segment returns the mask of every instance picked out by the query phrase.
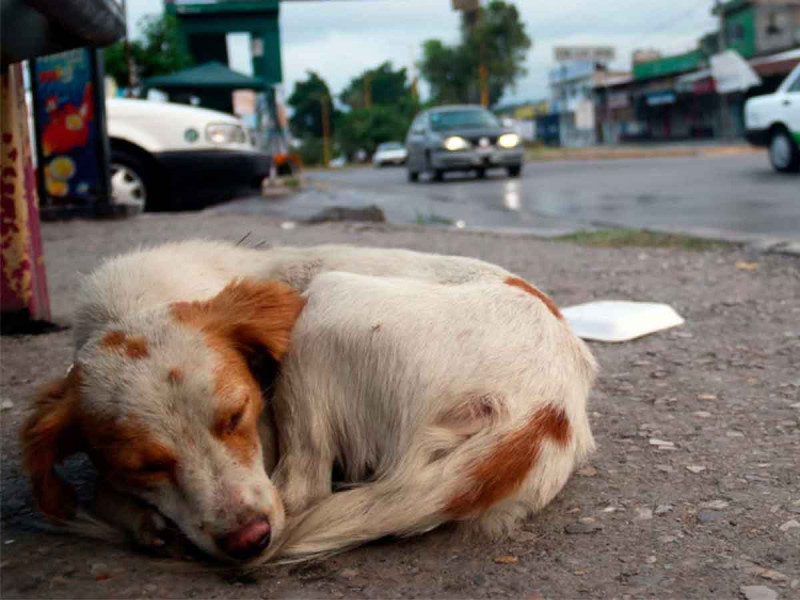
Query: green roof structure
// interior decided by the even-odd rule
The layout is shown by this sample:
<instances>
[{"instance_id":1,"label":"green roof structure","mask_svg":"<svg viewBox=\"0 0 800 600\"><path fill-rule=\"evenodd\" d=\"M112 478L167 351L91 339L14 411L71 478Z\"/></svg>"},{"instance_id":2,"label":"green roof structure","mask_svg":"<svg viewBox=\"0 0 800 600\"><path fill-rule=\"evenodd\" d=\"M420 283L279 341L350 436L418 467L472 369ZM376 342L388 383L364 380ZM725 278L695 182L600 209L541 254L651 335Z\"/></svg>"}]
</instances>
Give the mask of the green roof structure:
<instances>
[{"instance_id":1,"label":"green roof structure","mask_svg":"<svg viewBox=\"0 0 800 600\"><path fill-rule=\"evenodd\" d=\"M263 90L265 86L264 81L257 77L252 77L235 71L216 61L212 61L201 65L188 68L174 73L152 77L145 80L144 84L146 88L157 88L165 91L176 90L207 90L211 89L222 90L250 89L255 90Z\"/></svg>"}]
</instances>

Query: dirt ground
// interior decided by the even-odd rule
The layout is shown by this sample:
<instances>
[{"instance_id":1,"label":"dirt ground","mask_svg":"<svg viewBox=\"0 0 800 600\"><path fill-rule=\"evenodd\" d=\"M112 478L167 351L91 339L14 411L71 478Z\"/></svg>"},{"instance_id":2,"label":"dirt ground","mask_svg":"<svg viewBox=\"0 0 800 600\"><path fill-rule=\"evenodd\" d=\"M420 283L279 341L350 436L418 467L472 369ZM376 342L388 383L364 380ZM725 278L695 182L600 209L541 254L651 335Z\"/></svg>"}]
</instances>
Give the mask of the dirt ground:
<instances>
[{"instance_id":1,"label":"dirt ground","mask_svg":"<svg viewBox=\"0 0 800 600\"><path fill-rule=\"evenodd\" d=\"M79 279L104 257L144 244L200 236L236 241L250 232L246 244L340 242L469 255L501 264L547 290L562 306L603 298L667 302L687 320L678 328L619 345L590 344L603 369L591 399L590 412L598 447L588 466L579 471L556 499L507 542L462 541L446 528L415 539L382 541L319 563L263 568L254 573L221 568L205 562L156 559L125 548L38 531L27 482L20 471L16 432L36 384L62 374L70 361L71 332L2 338L2 598L257 598L495 598L800 598L800 259L754 255L732 247L693 253L678 249L601 249L528 237L377 226L327 225L282 229L279 224L247 216L192 214L146 216L128 221L98 223L78 222L45 225L44 236L51 296L56 317L66 324ZM66 469L72 478L86 478L79 466Z\"/></svg>"}]
</instances>

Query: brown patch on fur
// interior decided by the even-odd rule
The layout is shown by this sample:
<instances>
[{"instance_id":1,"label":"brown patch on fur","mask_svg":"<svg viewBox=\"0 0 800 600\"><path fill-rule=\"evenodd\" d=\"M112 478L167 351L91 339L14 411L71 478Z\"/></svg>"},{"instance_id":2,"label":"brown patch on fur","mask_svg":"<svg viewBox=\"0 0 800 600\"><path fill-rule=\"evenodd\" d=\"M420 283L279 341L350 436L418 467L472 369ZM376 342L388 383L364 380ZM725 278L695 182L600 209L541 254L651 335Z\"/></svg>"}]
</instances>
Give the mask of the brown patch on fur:
<instances>
[{"instance_id":1,"label":"brown patch on fur","mask_svg":"<svg viewBox=\"0 0 800 600\"><path fill-rule=\"evenodd\" d=\"M129 357L135 359L142 359L149 356L149 350L146 338L142 336L136 336L128 337L122 330L112 330L105 334L100 343L101 347L114 351L124 352Z\"/></svg>"},{"instance_id":2,"label":"brown patch on fur","mask_svg":"<svg viewBox=\"0 0 800 600\"><path fill-rule=\"evenodd\" d=\"M135 359L142 359L149 356L149 350L147 340L142 336L127 338L126 347L126 353L128 357Z\"/></svg>"},{"instance_id":3,"label":"brown patch on fur","mask_svg":"<svg viewBox=\"0 0 800 600\"><path fill-rule=\"evenodd\" d=\"M184 376L183 372L180 368L174 367L168 371L167 378L168 382L175 385L181 384L184 380Z\"/></svg>"},{"instance_id":4,"label":"brown patch on fur","mask_svg":"<svg viewBox=\"0 0 800 600\"><path fill-rule=\"evenodd\" d=\"M83 444L78 431L77 415L81 381L80 367L75 365L65 377L43 386L34 401L33 413L24 423L21 430L21 443L23 451L23 466L31 477L34 495L42 512L57 520L66 520L74 514L77 504L75 493L71 486L59 477L53 467L67 456L80 450Z\"/></svg>"},{"instance_id":5,"label":"brown patch on fur","mask_svg":"<svg viewBox=\"0 0 800 600\"><path fill-rule=\"evenodd\" d=\"M220 358L215 373L214 399L218 402L212 432L242 464L250 465L259 452L258 419L263 409L260 387L250 371L246 358L250 353L267 351L275 360L281 360L287 353L292 330L305 304L305 300L291 287L276 281L256 282L249 279L231 283L212 299L200 302L181 302L171 305L172 316L179 322L198 329L204 334L205 343ZM230 426L231 421L243 408L245 409L235 426Z\"/></svg>"},{"instance_id":6,"label":"brown patch on fur","mask_svg":"<svg viewBox=\"0 0 800 600\"><path fill-rule=\"evenodd\" d=\"M541 445L544 438L549 438L562 445L568 443L570 432L569 422L563 410L546 405L533 414L524 426L500 439L491 450L488 456L471 468L467 477L469 487L450 500L444 510L452 518L466 518L486 510L494 504L512 494L535 466L541 452Z\"/></svg>"},{"instance_id":7,"label":"brown patch on fur","mask_svg":"<svg viewBox=\"0 0 800 600\"><path fill-rule=\"evenodd\" d=\"M81 429L88 442L87 451L100 472L107 478L120 481L129 486L149 488L167 480L174 481L178 458L173 450L153 436L147 427L133 418L119 419L101 419L84 416L81 420Z\"/></svg>"},{"instance_id":8,"label":"brown patch on fur","mask_svg":"<svg viewBox=\"0 0 800 600\"><path fill-rule=\"evenodd\" d=\"M520 289L536 297L543 302L550 312L557 318L563 320L563 316L554 301L548 296L527 282L519 278L513 277L509 277L503 282L506 284Z\"/></svg>"},{"instance_id":9,"label":"brown patch on fur","mask_svg":"<svg viewBox=\"0 0 800 600\"><path fill-rule=\"evenodd\" d=\"M120 349L125 344L126 338L126 334L120 330L114 330L106 333L103 337L100 343L101 347L108 349L115 350Z\"/></svg>"},{"instance_id":10,"label":"brown patch on fur","mask_svg":"<svg viewBox=\"0 0 800 600\"><path fill-rule=\"evenodd\" d=\"M276 360L281 360L287 351L292 330L305 304L304 300L296 290L276 281L259 282L250 280L240 280L228 285L212 299L200 302L179 302L171 305L172 316L178 321L195 327L207 334L228 338L244 348L258 348L267 350Z\"/></svg>"}]
</instances>

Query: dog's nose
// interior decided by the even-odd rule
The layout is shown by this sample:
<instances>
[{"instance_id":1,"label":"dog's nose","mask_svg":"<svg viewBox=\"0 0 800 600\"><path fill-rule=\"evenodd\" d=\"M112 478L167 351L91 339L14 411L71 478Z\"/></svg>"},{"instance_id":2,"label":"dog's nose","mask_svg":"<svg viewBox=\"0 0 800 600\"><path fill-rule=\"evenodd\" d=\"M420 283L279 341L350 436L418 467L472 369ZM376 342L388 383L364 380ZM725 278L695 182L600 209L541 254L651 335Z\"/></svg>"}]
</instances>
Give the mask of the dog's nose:
<instances>
[{"instance_id":1,"label":"dog's nose","mask_svg":"<svg viewBox=\"0 0 800 600\"><path fill-rule=\"evenodd\" d=\"M216 541L218 547L227 555L238 560L245 560L257 556L269 545L271 534L270 522L267 516L263 515L251 521L239 529L218 537Z\"/></svg>"}]
</instances>

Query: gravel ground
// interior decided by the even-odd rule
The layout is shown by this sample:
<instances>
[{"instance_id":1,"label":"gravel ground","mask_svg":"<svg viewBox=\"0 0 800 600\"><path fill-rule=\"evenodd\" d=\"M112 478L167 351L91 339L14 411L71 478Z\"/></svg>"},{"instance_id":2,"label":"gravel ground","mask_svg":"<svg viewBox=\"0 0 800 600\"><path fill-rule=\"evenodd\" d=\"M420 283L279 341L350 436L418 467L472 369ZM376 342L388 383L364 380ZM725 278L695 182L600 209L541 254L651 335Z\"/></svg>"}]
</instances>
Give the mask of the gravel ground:
<instances>
[{"instance_id":1,"label":"gravel ground","mask_svg":"<svg viewBox=\"0 0 800 600\"><path fill-rule=\"evenodd\" d=\"M20 471L16 431L36 384L62 374L70 358L70 332L2 338L2 598L196 597L201 598L277 597L598 598L654 597L697 598L800 598L800 260L790 257L749 255L734 248L695 253L674 249L599 249L526 237L407 228L324 225L285 230L276 223L248 216L192 214L147 216L122 222L46 224L43 231L54 312L66 324L81 273L87 273L103 257L143 244L199 236L236 240L250 232L247 244L341 242L470 255L500 264L538 284L564 306L601 297L670 303L687 319L683 327L620 345L591 344L603 370L589 405L598 448L590 463L576 474L556 500L506 543L462 541L446 528L415 539L376 543L319 563L266 567L248 574L198 561L156 559L125 548L38 531L27 483ZM67 468L73 478L87 477L78 465Z\"/></svg>"}]
</instances>

